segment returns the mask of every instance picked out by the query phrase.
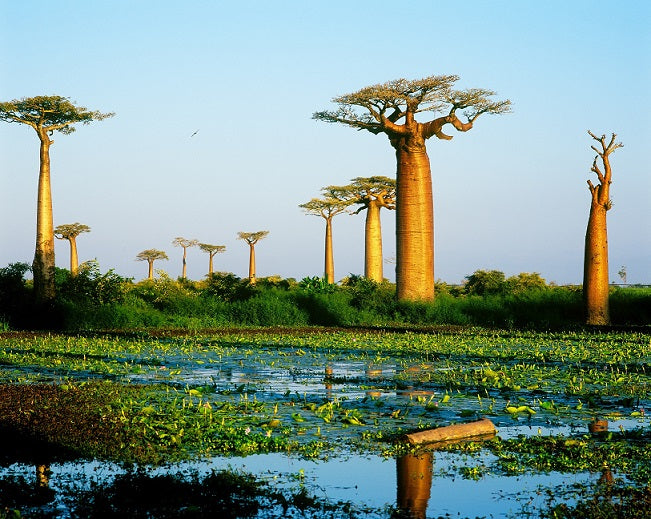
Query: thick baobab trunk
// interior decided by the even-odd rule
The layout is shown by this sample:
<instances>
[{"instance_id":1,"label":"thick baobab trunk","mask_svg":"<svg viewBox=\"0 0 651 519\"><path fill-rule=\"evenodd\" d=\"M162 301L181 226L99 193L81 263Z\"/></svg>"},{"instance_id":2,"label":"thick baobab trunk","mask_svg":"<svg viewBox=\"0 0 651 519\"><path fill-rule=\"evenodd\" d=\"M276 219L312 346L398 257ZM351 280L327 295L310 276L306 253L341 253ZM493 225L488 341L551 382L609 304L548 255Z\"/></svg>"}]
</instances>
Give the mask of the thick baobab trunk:
<instances>
[{"instance_id":1,"label":"thick baobab trunk","mask_svg":"<svg viewBox=\"0 0 651 519\"><path fill-rule=\"evenodd\" d=\"M333 247L332 240L332 218L325 218L326 222L325 241L325 257L324 276L327 282L331 284L335 282L334 267Z\"/></svg>"},{"instance_id":2,"label":"thick baobab trunk","mask_svg":"<svg viewBox=\"0 0 651 519\"><path fill-rule=\"evenodd\" d=\"M417 300L426 301L434 299L434 223L432 185L429 159L424 144L415 148L406 145L397 147L397 192L396 215L396 243L397 263L396 274L397 294L398 300Z\"/></svg>"},{"instance_id":3,"label":"thick baobab trunk","mask_svg":"<svg viewBox=\"0 0 651 519\"><path fill-rule=\"evenodd\" d=\"M187 252L187 248L183 246L183 250L182 269L182 278L186 280L187 274L187 264L186 260Z\"/></svg>"},{"instance_id":4,"label":"thick baobab trunk","mask_svg":"<svg viewBox=\"0 0 651 519\"><path fill-rule=\"evenodd\" d=\"M256 281L255 252L255 243L249 243L250 250L249 267L249 282L254 285Z\"/></svg>"},{"instance_id":5,"label":"thick baobab trunk","mask_svg":"<svg viewBox=\"0 0 651 519\"><path fill-rule=\"evenodd\" d=\"M33 263L34 289L35 297L38 302L45 302L52 301L55 296L55 267L54 234L50 173L50 163L49 150L51 142L47 134L44 130L38 133L40 141L40 166L38 186L37 209L37 232L35 252Z\"/></svg>"},{"instance_id":6,"label":"thick baobab trunk","mask_svg":"<svg viewBox=\"0 0 651 519\"><path fill-rule=\"evenodd\" d=\"M154 278L154 272L153 268L154 260L148 260L148 278L149 280L153 280Z\"/></svg>"},{"instance_id":7,"label":"thick baobab trunk","mask_svg":"<svg viewBox=\"0 0 651 519\"><path fill-rule=\"evenodd\" d=\"M73 237L68 238L70 245L70 271L72 276L76 276L78 272L78 256L76 243L76 239L73 235Z\"/></svg>"},{"instance_id":8,"label":"thick baobab trunk","mask_svg":"<svg viewBox=\"0 0 651 519\"><path fill-rule=\"evenodd\" d=\"M593 325L606 325L610 323L609 312L609 288L608 253L606 207L593 201L591 206L585 240L583 293L586 315L586 323Z\"/></svg>"},{"instance_id":9,"label":"thick baobab trunk","mask_svg":"<svg viewBox=\"0 0 651 519\"><path fill-rule=\"evenodd\" d=\"M213 259L214 255L211 253L210 252L209 259L209 270L208 275L209 277L212 276L213 272Z\"/></svg>"},{"instance_id":10,"label":"thick baobab trunk","mask_svg":"<svg viewBox=\"0 0 651 519\"><path fill-rule=\"evenodd\" d=\"M365 230L365 277L379 283L383 281L383 264L382 241L380 213L381 206L377 200L371 200L368 206L367 210Z\"/></svg>"}]
</instances>

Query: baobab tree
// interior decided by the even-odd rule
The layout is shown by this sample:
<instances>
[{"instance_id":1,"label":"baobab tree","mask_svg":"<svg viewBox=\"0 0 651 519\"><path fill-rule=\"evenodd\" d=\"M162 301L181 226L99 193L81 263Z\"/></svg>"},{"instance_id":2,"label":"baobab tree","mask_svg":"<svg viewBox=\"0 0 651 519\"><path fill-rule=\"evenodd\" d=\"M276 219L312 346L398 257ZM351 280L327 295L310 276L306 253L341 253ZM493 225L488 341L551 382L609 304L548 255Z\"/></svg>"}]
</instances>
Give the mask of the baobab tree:
<instances>
[{"instance_id":1,"label":"baobab tree","mask_svg":"<svg viewBox=\"0 0 651 519\"><path fill-rule=\"evenodd\" d=\"M250 248L249 261L249 281L251 284L255 284L256 280L255 246L257 242L266 237L270 232L265 230L266 231L248 232L238 232L238 238L246 241Z\"/></svg>"},{"instance_id":2,"label":"baobab tree","mask_svg":"<svg viewBox=\"0 0 651 519\"><path fill-rule=\"evenodd\" d=\"M88 124L92 121L104 119L115 115L111 113L103 113L76 106L67 98L58 96L38 96L0 103L0 120L11 123L18 123L28 125L34 129L40 141L39 159L39 173L37 203L37 224L35 253L32 267L34 282L34 292L37 302L44 303L52 301L55 296L55 268L54 235L50 172L50 159L49 150L54 141L50 138L54 132L69 134L75 131L74 123Z\"/></svg>"},{"instance_id":3,"label":"baobab tree","mask_svg":"<svg viewBox=\"0 0 651 519\"><path fill-rule=\"evenodd\" d=\"M435 135L438 139L449 140L453 138L442 130L448 124L458 131L465 132L471 129L481 114L498 114L510 111L510 100L492 101L495 92L484 89L453 90L453 85L460 79L454 75L444 75L415 80L400 79L364 88L356 92L333 98L333 102L339 105L338 110L315 112L313 118L321 121L339 123L376 134L385 133L396 153L397 165L396 238L397 265L396 270L397 297L401 300L432 300L434 296L434 232L432 186L430 164L425 141ZM423 112L439 112L443 114L426 122L417 122L416 115ZM461 112L465 122L458 117Z\"/></svg>"},{"instance_id":4,"label":"baobab tree","mask_svg":"<svg viewBox=\"0 0 651 519\"><path fill-rule=\"evenodd\" d=\"M182 237L176 237L172 242L173 246L183 247L182 272L182 279L186 279L187 275L187 263L186 259L187 255L187 249L194 246L198 245L198 240L194 239L186 239Z\"/></svg>"},{"instance_id":5,"label":"baobab tree","mask_svg":"<svg viewBox=\"0 0 651 519\"><path fill-rule=\"evenodd\" d=\"M70 271L72 276L76 276L78 269L78 259L76 239L78 235L86 232L90 232L91 230L89 226L76 222L72 224L64 224L57 226L54 230L54 234L57 239L63 239L68 240L70 247Z\"/></svg>"},{"instance_id":6,"label":"baobab tree","mask_svg":"<svg viewBox=\"0 0 651 519\"><path fill-rule=\"evenodd\" d=\"M169 259L166 253L163 251L155 249L148 249L139 253L136 257L137 261L148 261L148 279L153 281L154 277L154 271L153 269L154 261L159 260L167 260Z\"/></svg>"},{"instance_id":7,"label":"baobab tree","mask_svg":"<svg viewBox=\"0 0 651 519\"><path fill-rule=\"evenodd\" d=\"M607 223L607 212L612 206L609 190L612 179L612 173L609 155L624 144L615 142L616 134L613 133L608 144L605 135L598 137L588 130L589 135L599 143L599 147L592 144L591 148L597 153L590 170L598 176L599 184L595 186L591 180L587 180L588 185L591 196L591 202L588 222L585 239L583 294L587 324L596 325L606 325L610 323L609 310L609 283L608 260ZM603 171L597 163L600 157Z\"/></svg>"},{"instance_id":8,"label":"baobab tree","mask_svg":"<svg viewBox=\"0 0 651 519\"><path fill-rule=\"evenodd\" d=\"M209 254L209 265L208 278L213 274L213 259L216 254L224 252L227 248L223 245L215 245L203 243L199 243L199 248L203 251Z\"/></svg>"},{"instance_id":9,"label":"baobab tree","mask_svg":"<svg viewBox=\"0 0 651 519\"><path fill-rule=\"evenodd\" d=\"M333 246L332 239L332 221L335 216L345 211L352 204L345 196L345 188L337 186L329 186L322 189L325 194L324 198L314 198L307 202L299 205L307 214L312 215L319 216L325 219L326 224L325 233L325 255L324 276L327 282L331 284L335 282Z\"/></svg>"},{"instance_id":10,"label":"baobab tree","mask_svg":"<svg viewBox=\"0 0 651 519\"><path fill-rule=\"evenodd\" d=\"M365 233L365 253L364 276L368 279L378 282L382 282L384 278L383 269L382 235L381 227L380 210L384 208L391 210L395 209L396 191L396 180L385 176L373 176L371 177L355 177L350 185L345 186L353 203L361 206L353 214L366 210Z\"/></svg>"}]
</instances>

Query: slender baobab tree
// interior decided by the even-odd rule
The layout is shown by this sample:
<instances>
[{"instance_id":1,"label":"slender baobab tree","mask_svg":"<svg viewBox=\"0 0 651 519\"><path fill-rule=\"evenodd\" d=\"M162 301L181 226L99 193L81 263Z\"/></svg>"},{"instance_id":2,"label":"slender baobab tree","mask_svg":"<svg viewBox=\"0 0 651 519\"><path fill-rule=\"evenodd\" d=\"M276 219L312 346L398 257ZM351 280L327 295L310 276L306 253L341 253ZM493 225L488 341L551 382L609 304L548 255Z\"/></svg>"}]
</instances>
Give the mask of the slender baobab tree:
<instances>
[{"instance_id":1,"label":"slender baobab tree","mask_svg":"<svg viewBox=\"0 0 651 519\"><path fill-rule=\"evenodd\" d=\"M610 323L609 310L609 283L608 260L607 223L607 212L612 206L609 190L612 176L609 155L624 144L615 142L616 134L612 133L611 140L607 143L605 135L598 137L588 130L589 135L599 143L599 147L592 144L591 148L597 153L590 170L598 176L599 184L595 186L591 180L587 181L591 196L591 202L585 242L583 292L586 318L586 323L593 325L606 325ZM597 163L600 157L603 171Z\"/></svg>"},{"instance_id":2,"label":"slender baobab tree","mask_svg":"<svg viewBox=\"0 0 651 519\"><path fill-rule=\"evenodd\" d=\"M364 276L368 279L378 282L384 281L383 266L382 237L380 211L383 207L390 210L395 209L396 191L396 180L385 176L373 176L371 177L357 177L353 179L351 184L345 187L350 194L352 202L360 206L353 214L366 210L365 235L365 253Z\"/></svg>"},{"instance_id":3,"label":"slender baobab tree","mask_svg":"<svg viewBox=\"0 0 651 519\"><path fill-rule=\"evenodd\" d=\"M251 284L255 284L256 280L255 246L257 242L266 237L270 232L265 230L266 231L248 232L238 232L238 238L246 241L250 248L249 263L249 281Z\"/></svg>"},{"instance_id":4,"label":"slender baobab tree","mask_svg":"<svg viewBox=\"0 0 651 519\"><path fill-rule=\"evenodd\" d=\"M434 296L434 233L432 187L430 164L425 141L433 136L446 140L453 138L442 131L447 124L462 132L470 130L479 116L485 113L498 114L510 111L510 100L495 101L490 98L496 93L485 89L454 90L453 85L460 79L454 75L444 75L415 80L400 79L364 88L356 92L333 98L333 102L340 106L336 111L323 111L314 113L312 118L323 121L340 123L376 134L384 133L395 150L397 161L396 239L397 264L396 271L397 295L400 300L432 300ZM422 112L438 112L443 114L426 122L418 122L415 117ZM459 118L458 113L463 113L465 121Z\"/></svg>"},{"instance_id":5,"label":"slender baobab tree","mask_svg":"<svg viewBox=\"0 0 651 519\"><path fill-rule=\"evenodd\" d=\"M187 275L187 264L186 260L187 254L187 249L198 245L198 240L194 239L186 239L182 237L176 237L172 243L174 246L183 247L182 272L182 279L186 279Z\"/></svg>"},{"instance_id":6,"label":"slender baobab tree","mask_svg":"<svg viewBox=\"0 0 651 519\"><path fill-rule=\"evenodd\" d=\"M326 220L325 237L325 257L324 276L327 282L331 284L335 282L333 246L332 239L332 219L338 214L342 213L349 207L351 203L344 195L345 189L338 186L328 186L322 190L326 196L323 198L314 198L307 202L299 205L308 214L322 217Z\"/></svg>"},{"instance_id":7,"label":"slender baobab tree","mask_svg":"<svg viewBox=\"0 0 651 519\"><path fill-rule=\"evenodd\" d=\"M218 253L223 253L227 248L223 245L215 245L203 243L199 243L199 248L204 252L209 253L209 265L208 278L213 274L213 260L214 256Z\"/></svg>"},{"instance_id":8,"label":"slender baobab tree","mask_svg":"<svg viewBox=\"0 0 651 519\"><path fill-rule=\"evenodd\" d=\"M166 253L163 251L155 249L148 249L139 253L136 257L137 261L148 261L148 279L153 281L154 277L154 271L153 269L154 261L159 260L167 260L169 259Z\"/></svg>"},{"instance_id":9,"label":"slender baobab tree","mask_svg":"<svg viewBox=\"0 0 651 519\"><path fill-rule=\"evenodd\" d=\"M90 232L91 228L88 226L77 222L72 224L65 224L57 226L54 230L54 234L57 239L64 239L69 241L70 249L70 271L72 276L76 276L78 269L78 259L76 239L78 235L86 232Z\"/></svg>"},{"instance_id":10,"label":"slender baobab tree","mask_svg":"<svg viewBox=\"0 0 651 519\"><path fill-rule=\"evenodd\" d=\"M57 96L39 96L0 103L0 120L7 122L25 124L34 129L40 141L38 194L37 199L37 225L35 255L32 267L34 280L34 290L36 301L43 303L51 301L55 298L55 267L54 234L50 172L50 159L49 150L54 141L50 138L55 131L65 134L69 134L75 131L74 124L79 123L87 124L95 120L102 120L115 114L88 110L74 105L68 98Z\"/></svg>"}]
</instances>

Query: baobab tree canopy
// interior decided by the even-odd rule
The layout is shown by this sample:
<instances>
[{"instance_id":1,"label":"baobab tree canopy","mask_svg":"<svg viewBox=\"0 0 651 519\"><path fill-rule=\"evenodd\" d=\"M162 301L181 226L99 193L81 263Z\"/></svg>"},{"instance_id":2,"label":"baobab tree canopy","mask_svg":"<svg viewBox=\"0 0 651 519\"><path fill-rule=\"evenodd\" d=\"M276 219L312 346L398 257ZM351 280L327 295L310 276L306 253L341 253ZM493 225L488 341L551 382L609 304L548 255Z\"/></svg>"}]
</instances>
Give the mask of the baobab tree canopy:
<instances>
[{"instance_id":1,"label":"baobab tree canopy","mask_svg":"<svg viewBox=\"0 0 651 519\"><path fill-rule=\"evenodd\" d=\"M91 228L86 225L78 223L71 224L64 224L57 226L54 230L55 236L59 239L69 239L83 233L90 232Z\"/></svg>"},{"instance_id":2,"label":"baobab tree canopy","mask_svg":"<svg viewBox=\"0 0 651 519\"><path fill-rule=\"evenodd\" d=\"M75 106L68 98L59 96L35 96L37 97L26 98L0 103L0 120L25 124L33 127L38 132L40 128L47 132L58 131L67 135L75 131L74 123L87 124L95 120L101 120L113 116L113 113L102 113L98 111L90 111L83 107Z\"/></svg>"},{"instance_id":3,"label":"baobab tree canopy","mask_svg":"<svg viewBox=\"0 0 651 519\"><path fill-rule=\"evenodd\" d=\"M268 235L270 231L266 231L248 232L238 232L238 239L244 240L250 244L254 244Z\"/></svg>"},{"instance_id":4,"label":"baobab tree canopy","mask_svg":"<svg viewBox=\"0 0 651 519\"><path fill-rule=\"evenodd\" d=\"M455 75L441 75L415 80L400 79L363 88L359 91L333 98L333 102L339 105L338 110L315 112L312 118L323 121L340 123L376 134L385 133L395 151L397 160L396 241L397 262L396 271L397 297L402 300L431 300L434 296L434 231L431 171L425 141L433 136L448 141L453 137L442 131L448 123L458 131L465 132L471 129L479 116L485 113L499 114L510 111L510 100L493 100L494 91L478 88L459 90L453 88L459 78ZM441 114L423 122L417 121L417 116L426 112Z\"/></svg>"}]
</instances>

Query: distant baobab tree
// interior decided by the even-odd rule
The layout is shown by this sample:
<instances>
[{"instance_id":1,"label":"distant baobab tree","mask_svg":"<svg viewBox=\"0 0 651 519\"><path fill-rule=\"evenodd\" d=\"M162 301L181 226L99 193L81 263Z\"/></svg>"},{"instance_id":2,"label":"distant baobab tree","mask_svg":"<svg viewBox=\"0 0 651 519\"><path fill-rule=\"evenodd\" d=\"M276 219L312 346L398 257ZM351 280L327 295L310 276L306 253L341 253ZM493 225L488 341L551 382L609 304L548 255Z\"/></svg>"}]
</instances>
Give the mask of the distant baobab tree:
<instances>
[{"instance_id":1,"label":"distant baobab tree","mask_svg":"<svg viewBox=\"0 0 651 519\"><path fill-rule=\"evenodd\" d=\"M57 239L64 239L69 241L70 249L70 271L72 276L76 276L78 269L78 259L76 239L79 234L90 232L91 228L88 226L77 222L72 224L65 224L57 226L54 230L54 234Z\"/></svg>"},{"instance_id":2,"label":"distant baobab tree","mask_svg":"<svg viewBox=\"0 0 651 519\"><path fill-rule=\"evenodd\" d=\"M334 260L332 234L332 221L335 216L345 211L352 203L344 197L344 188L337 186L329 186L321 190L326 196L323 198L314 198L307 202L299 205L307 214L317 216L324 218L326 223L325 236L325 255L324 276L329 284L335 283Z\"/></svg>"},{"instance_id":3,"label":"distant baobab tree","mask_svg":"<svg viewBox=\"0 0 651 519\"><path fill-rule=\"evenodd\" d=\"M173 246L183 247L182 272L182 278L186 280L187 274L187 263L186 259L187 255L187 249L194 246L198 245L198 240L194 239L186 239L182 237L176 237L172 242Z\"/></svg>"},{"instance_id":4,"label":"distant baobab tree","mask_svg":"<svg viewBox=\"0 0 651 519\"><path fill-rule=\"evenodd\" d=\"M383 266L382 237L380 211L383 207L390 210L395 209L396 193L396 180L385 176L373 176L371 177L357 177L353 179L351 184L346 187L349 191L353 203L360 206L353 214L366 210L365 235L365 253L364 276L368 279L378 282L384 281Z\"/></svg>"},{"instance_id":5,"label":"distant baobab tree","mask_svg":"<svg viewBox=\"0 0 651 519\"><path fill-rule=\"evenodd\" d=\"M148 249L139 253L136 257L137 261L148 261L148 279L153 281L154 277L154 268L153 270L154 261L159 260L167 260L169 259L166 253L163 251L155 249Z\"/></svg>"},{"instance_id":6,"label":"distant baobab tree","mask_svg":"<svg viewBox=\"0 0 651 519\"><path fill-rule=\"evenodd\" d=\"M213 259L216 254L224 252L227 248L223 245L215 245L203 243L199 243L199 248L203 251L209 254L209 267L208 276L210 277L213 273Z\"/></svg>"},{"instance_id":7,"label":"distant baobab tree","mask_svg":"<svg viewBox=\"0 0 651 519\"><path fill-rule=\"evenodd\" d=\"M586 318L586 323L592 325L606 325L610 323L609 310L609 282L608 259L607 224L607 212L612 206L609 190L612 179L612 173L609 156L618 148L623 147L622 143L615 143L616 135L613 133L608 144L605 135L598 137L588 130L589 135L599 143L599 148L592 144L591 148L597 153L590 170L598 176L599 184L595 186L591 180L587 181L591 196L591 202L585 241L583 292ZM601 159L603 172L597 164L599 158Z\"/></svg>"},{"instance_id":8,"label":"distant baobab tree","mask_svg":"<svg viewBox=\"0 0 651 519\"><path fill-rule=\"evenodd\" d=\"M55 296L55 267L54 234L52 205L49 150L54 141L50 138L55 131L65 134L69 134L75 131L74 123L88 124L92 121L104 119L115 115L111 113L103 113L76 106L67 98L58 96L38 96L0 103L0 120L7 122L24 124L33 128L37 134L40 142L39 161L39 174L37 204L37 225L35 255L32 267L34 283L34 292L36 300L41 303L51 302Z\"/></svg>"},{"instance_id":9,"label":"distant baobab tree","mask_svg":"<svg viewBox=\"0 0 651 519\"><path fill-rule=\"evenodd\" d=\"M430 164L425 141L433 136L449 141L452 137L443 133L443 127L449 123L458 131L465 132L471 129L479 116L485 113L498 114L509 112L511 104L509 100L495 101L491 99L495 92L477 88L455 91L452 86L460 79L455 75L442 75L416 80L401 79L367 87L355 92L334 98L333 102L339 105L338 110L315 112L313 118L321 121L339 123L376 134L385 133L396 153L397 165L396 236L397 267L396 272L397 295L400 300L432 300L434 296L434 234L432 186ZM443 112L443 115L426 122L416 121L416 115L424 112ZM457 116L462 110L465 117L465 123Z\"/></svg>"},{"instance_id":10,"label":"distant baobab tree","mask_svg":"<svg viewBox=\"0 0 651 519\"><path fill-rule=\"evenodd\" d=\"M238 238L246 241L250 248L249 261L249 282L255 285L256 279L255 244L266 237L270 232L265 230L266 231L248 232L238 232Z\"/></svg>"}]
</instances>

